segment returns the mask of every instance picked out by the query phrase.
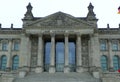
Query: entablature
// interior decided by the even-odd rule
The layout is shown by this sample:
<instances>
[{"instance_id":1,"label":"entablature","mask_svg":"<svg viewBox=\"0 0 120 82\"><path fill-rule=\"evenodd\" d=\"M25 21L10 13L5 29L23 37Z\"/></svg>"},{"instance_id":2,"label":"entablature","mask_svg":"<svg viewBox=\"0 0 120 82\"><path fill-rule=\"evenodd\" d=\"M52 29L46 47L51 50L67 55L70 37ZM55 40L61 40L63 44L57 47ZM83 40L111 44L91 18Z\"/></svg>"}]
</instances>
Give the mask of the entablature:
<instances>
[{"instance_id":1,"label":"entablature","mask_svg":"<svg viewBox=\"0 0 120 82\"><path fill-rule=\"evenodd\" d=\"M26 30L26 34L49 34L53 33L58 34L67 34L65 33L70 34L79 34L77 33L82 34L93 34L94 32L94 30L92 29L82 29L78 30L68 29L44 29L40 30L36 29L33 30L29 29L30 30Z\"/></svg>"}]
</instances>

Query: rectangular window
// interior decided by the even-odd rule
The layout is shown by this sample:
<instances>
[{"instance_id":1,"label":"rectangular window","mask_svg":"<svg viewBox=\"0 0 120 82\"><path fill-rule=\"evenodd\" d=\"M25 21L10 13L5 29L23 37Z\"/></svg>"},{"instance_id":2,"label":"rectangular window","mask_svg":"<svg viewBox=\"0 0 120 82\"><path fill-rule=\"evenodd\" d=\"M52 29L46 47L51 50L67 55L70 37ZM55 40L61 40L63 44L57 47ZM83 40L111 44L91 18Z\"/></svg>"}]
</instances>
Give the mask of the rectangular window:
<instances>
[{"instance_id":1,"label":"rectangular window","mask_svg":"<svg viewBox=\"0 0 120 82\"><path fill-rule=\"evenodd\" d=\"M3 42L2 45L2 50L5 51L7 50L8 43L7 42Z\"/></svg>"},{"instance_id":2,"label":"rectangular window","mask_svg":"<svg viewBox=\"0 0 120 82\"><path fill-rule=\"evenodd\" d=\"M107 41L105 40L101 40L100 43L100 50L105 51L107 50Z\"/></svg>"},{"instance_id":3,"label":"rectangular window","mask_svg":"<svg viewBox=\"0 0 120 82\"><path fill-rule=\"evenodd\" d=\"M19 50L19 42L14 42L14 50Z\"/></svg>"},{"instance_id":4,"label":"rectangular window","mask_svg":"<svg viewBox=\"0 0 120 82\"><path fill-rule=\"evenodd\" d=\"M118 41L113 41L112 44L112 50L114 51L118 51Z\"/></svg>"}]
</instances>

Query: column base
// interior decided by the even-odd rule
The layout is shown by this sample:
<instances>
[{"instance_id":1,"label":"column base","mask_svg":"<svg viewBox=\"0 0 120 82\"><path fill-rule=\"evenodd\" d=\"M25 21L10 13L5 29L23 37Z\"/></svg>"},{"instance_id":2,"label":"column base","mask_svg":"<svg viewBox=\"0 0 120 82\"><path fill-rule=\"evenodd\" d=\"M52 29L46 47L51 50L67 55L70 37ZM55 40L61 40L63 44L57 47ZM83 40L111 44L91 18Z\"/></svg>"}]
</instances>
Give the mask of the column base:
<instances>
[{"instance_id":1,"label":"column base","mask_svg":"<svg viewBox=\"0 0 120 82\"><path fill-rule=\"evenodd\" d=\"M19 67L19 78L24 78L27 74L29 71L29 67L27 66L22 66L24 67Z\"/></svg>"},{"instance_id":2,"label":"column base","mask_svg":"<svg viewBox=\"0 0 120 82\"><path fill-rule=\"evenodd\" d=\"M114 72L115 71L112 66L111 68L110 66L109 70L110 72Z\"/></svg>"},{"instance_id":3,"label":"column base","mask_svg":"<svg viewBox=\"0 0 120 82\"><path fill-rule=\"evenodd\" d=\"M76 72L80 73L83 72L84 72L83 67L81 66L77 66Z\"/></svg>"},{"instance_id":4,"label":"column base","mask_svg":"<svg viewBox=\"0 0 120 82\"><path fill-rule=\"evenodd\" d=\"M89 71L92 72L101 71L101 67L91 66L90 68L89 66Z\"/></svg>"},{"instance_id":5,"label":"column base","mask_svg":"<svg viewBox=\"0 0 120 82\"><path fill-rule=\"evenodd\" d=\"M65 66L64 69L64 73L69 73L70 71L70 70L69 66Z\"/></svg>"},{"instance_id":6,"label":"column base","mask_svg":"<svg viewBox=\"0 0 120 82\"><path fill-rule=\"evenodd\" d=\"M27 72L25 71L20 71L19 74L19 78L24 78L26 76Z\"/></svg>"},{"instance_id":7,"label":"column base","mask_svg":"<svg viewBox=\"0 0 120 82\"><path fill-rule=\"evenodd\" d=\"M40 73L43 72L43 67L41 66L37 66L39 67L36 67L35 71L36 73Z\"/></svg>"},{"instance_id":8,"label":"column base","mask_svg":"<svg viewBox=\"0 0 120 82\"><path fill-rule=\"evenodd\" d=\"M49 73L55 73L55 66L50 66L49 69Z\"/></svg>"},{"instance_id":9,"label":"column base","mask_svg":"<svg viewBox=\"0 0 120 82\"><path fill-rule=\"evenodd\" d=\"M29 72L30 71L30 67L26 66L22 66L24 67L19 67L19 71L24 71Z\"/></svg>"},{"instance_id":10,"label":"column base","mask_svg":"<svg viewBox=\"0 0 120 82\"><path fill-rule=\"evenodd\" d=\"M7 67L6 70L8 72L12 71L11 70L11 67Z\"/></svg>"},{"instance_id":11,"label":"column base","mask_svg":"<svg viewBox=\"0 0 120 82\"><path fill-rule=\"evenodd\" d=\"M99 79L100 77L100 73L98 72L93 72L92 74L94 78L95 78Z\"/></svg>"}]
</instances>

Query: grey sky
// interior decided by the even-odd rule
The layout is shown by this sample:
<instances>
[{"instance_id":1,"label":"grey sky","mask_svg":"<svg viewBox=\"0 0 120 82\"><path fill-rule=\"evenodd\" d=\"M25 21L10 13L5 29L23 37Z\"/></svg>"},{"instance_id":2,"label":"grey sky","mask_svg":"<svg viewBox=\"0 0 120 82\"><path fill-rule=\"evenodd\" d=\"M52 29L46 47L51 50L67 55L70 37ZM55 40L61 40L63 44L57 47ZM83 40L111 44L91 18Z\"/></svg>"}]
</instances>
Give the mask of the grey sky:
<instances>
[{"instance_id":1,"label":"grey sky","mask_svg":"<svg viewBox=\"0 0 120 82\"><path fill-rule=\"evenodd\" d=\"M92 3L94 7L94 11L96 15L96 16L99 20L98 23L98 27L101 28L105 28L107 24L108 23L109 23L111 28L117 28L119 23L120 23L120 14L117 14L118 10L117 10L120 5L120 0L0 0L0 22L2 25L2 27L10 27L10 24L13 23L14 25L14 27L18 28L22 27L22 23L21 19L23 18L26 11L26 7L30 1L33 7L33 15L36 17L43 17L59 11L61 11L65 13L71 14L72 16L79 17L85 17L87 15L88 11L88 9L87 8L90 2Z\"/></svg>"}]
</instances>

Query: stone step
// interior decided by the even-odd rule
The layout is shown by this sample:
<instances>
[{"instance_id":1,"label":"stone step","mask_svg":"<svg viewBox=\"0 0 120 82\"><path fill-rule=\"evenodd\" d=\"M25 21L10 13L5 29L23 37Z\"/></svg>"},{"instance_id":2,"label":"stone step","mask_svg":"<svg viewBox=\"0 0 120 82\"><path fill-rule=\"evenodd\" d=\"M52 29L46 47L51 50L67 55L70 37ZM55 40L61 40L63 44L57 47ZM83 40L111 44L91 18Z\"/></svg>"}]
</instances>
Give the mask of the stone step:
<instances>
[{"instance_id":1,"label":"stone step","mask_svg":"<svg viewBox=\"0 0 120 82\"><path fill-rule=\"evenodd\" d=\"M34 73L30 73L24 78L16 78L14 82L99 82L99 79L96 79L92 77L89 73L65 73L67 74L63 73L56 73L52 74L48 73L44 73L38 74Z\"/></svg>"}]
</instances>

